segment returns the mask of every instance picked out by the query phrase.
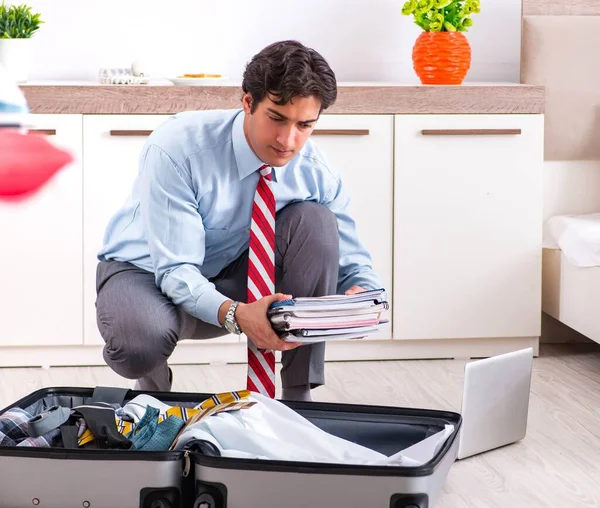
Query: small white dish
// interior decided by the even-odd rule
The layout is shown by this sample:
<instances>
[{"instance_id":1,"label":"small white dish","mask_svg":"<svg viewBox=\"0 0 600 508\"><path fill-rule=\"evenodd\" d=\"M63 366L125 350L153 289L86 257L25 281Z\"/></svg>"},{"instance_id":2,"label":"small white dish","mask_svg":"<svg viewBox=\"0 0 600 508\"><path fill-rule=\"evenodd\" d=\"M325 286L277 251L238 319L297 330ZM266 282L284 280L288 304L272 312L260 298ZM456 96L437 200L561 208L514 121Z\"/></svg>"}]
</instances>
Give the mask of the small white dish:
<instances>
[{"instance_id":1,"label":"small white dish","mask_svg":"<svg viewBox=\"0 0 600 508\"><path fill-rule=\"evenodd\" d=\"M214 78L205 78L171 77L167 77L167 79L177 86L203 86L210 85L208 86L221 85L226 81L226 77Z\"/></svg>"}]
</instances>

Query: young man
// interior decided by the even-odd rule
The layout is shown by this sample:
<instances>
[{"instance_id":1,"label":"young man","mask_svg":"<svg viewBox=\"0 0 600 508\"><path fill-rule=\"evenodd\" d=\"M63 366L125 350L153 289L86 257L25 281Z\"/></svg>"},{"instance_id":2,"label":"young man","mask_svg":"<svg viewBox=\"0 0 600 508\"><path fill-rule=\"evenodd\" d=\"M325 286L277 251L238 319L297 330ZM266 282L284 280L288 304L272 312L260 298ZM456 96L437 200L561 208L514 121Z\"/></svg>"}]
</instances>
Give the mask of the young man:
<instances>
[{"instance_id":1,"label":"young man","mask_svg":"<svg viewBox=\"0 0 600 508\"><path fill-rule=\"evenodd\" d=\"M337 87L334 73L321 55L297 42L287 41L271 44L252 59L244 72L242 110L184 112L175 115L151 134L141 154L139 174L129 199L108 225L97 271L97 321L105 342L104 359L112 369L126 378L137 379L137 390L170 390L173 379L166 362L180 339L206 339L229 333L245 333L248 338L248 388L273 396L274 349L282 351L282 399L310 400L310 389L324 383L324 343L304 345L283 342L272 329L265 313L271 303L282 298L350 293L381 287L381 282L372 269L370 256L357 238L354 222L348 212L349 200L338 174L333 171L309 138L322 111L336 101Z\"/></svg>"}]
</instances>

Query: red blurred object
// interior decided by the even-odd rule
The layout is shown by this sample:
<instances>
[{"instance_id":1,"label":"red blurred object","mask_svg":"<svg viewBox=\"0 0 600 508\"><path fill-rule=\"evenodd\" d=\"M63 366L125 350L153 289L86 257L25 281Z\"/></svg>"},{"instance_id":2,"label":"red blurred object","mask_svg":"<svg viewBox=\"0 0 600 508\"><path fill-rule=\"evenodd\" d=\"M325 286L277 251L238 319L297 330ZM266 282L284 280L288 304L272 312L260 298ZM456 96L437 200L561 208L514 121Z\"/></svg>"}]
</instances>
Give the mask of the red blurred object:
<instances>
[{"instance_id":1,"label":"red blurred object","mask_svg":"<svg viewBox=\"0 0 600 508\"><path fill-rule=\"evenodd\" d=\"M51 144L43 135L28 133L24 134L14 130L0 129L0 200L19 200L27 198L38 191L61 169L73 160L71 154Z\"/></svg>"}]
</instances>

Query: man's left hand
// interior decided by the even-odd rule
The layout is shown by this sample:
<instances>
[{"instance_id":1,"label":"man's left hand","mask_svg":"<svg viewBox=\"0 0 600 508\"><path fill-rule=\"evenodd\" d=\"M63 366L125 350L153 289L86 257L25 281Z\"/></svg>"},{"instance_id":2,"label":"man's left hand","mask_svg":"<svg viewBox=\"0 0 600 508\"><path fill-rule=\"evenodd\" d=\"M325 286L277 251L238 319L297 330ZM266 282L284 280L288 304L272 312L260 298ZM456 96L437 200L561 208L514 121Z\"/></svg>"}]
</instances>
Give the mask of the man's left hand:
<instances>
[{"instance_id":1,"label":"man's left hand","mask_svg":"<svg viewBox=\"0 0 600 508\"><path fill-rule=\"evenodd\" d=\"M350 295L366 291L365 289L357 285L356 285L345 291L345 295Z\"/></svg>"}]
</instances>

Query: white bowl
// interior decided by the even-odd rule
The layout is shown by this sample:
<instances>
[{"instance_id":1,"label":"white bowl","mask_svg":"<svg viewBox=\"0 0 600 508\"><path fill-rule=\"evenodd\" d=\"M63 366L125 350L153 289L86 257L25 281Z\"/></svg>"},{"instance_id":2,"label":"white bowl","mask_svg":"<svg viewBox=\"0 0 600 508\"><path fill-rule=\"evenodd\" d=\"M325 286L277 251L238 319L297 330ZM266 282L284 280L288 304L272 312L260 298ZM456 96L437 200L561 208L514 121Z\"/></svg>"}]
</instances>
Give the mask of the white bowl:
<instances>
[{"instance_id":1,"label":"white bowl","mask_svg":"<svg viewBox=\"0 0 600 508\"><path fill-rule=\"evenodd\" d=\"M218 86L223 84L228 80L224 77L218 78L193 78L171 77L167 77L167 79L177 86Z\"/></svg>"}]
</instances>

